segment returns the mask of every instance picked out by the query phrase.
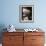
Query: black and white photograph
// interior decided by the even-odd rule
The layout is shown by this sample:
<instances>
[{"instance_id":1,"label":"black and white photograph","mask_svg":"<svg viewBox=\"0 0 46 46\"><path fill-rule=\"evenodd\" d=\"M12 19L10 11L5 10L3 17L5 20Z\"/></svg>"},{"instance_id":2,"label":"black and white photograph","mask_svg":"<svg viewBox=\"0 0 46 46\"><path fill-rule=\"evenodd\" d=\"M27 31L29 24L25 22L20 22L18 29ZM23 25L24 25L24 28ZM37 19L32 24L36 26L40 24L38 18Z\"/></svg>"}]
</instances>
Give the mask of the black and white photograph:
<instances>
[{"instance_id":1,"label":"black and white photograph","mask_svg":"<svg viewBox=\"0 0 46 46\"><path fill-rule=\"evenodd\" d=\"M32 5L20 5L20 22L33 22L33 21L34 17L33 19L34 15L34 6Z\"/></svg>"}]
</instances>

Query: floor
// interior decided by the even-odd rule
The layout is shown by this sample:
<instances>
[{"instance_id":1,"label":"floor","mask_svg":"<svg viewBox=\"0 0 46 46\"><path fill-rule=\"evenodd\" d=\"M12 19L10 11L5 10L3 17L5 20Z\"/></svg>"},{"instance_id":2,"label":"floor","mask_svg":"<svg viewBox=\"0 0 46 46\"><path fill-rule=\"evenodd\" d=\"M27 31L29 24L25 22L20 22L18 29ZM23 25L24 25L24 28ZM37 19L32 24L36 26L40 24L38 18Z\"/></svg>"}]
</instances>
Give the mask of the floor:
<instances>
[{"instance_id":1,"label":"floor","mask_svg":"<svg viewBox=\"0 0 46 46\"><path fill-rule=\"evenodd\" d=\"M2 46L2 44L0 44L0 46Z\"/></svg>"},{"instance_id":2,"label":"floor","mask_svg":"<svg viewBox=\"0 0 46 46\"><path fill-rule=\"evenodd\" d=\"M0 46L2 46L2 44L0 44ZM46 46L46 44L44 45L45 46Z\"/></svg>"}]
</instances>

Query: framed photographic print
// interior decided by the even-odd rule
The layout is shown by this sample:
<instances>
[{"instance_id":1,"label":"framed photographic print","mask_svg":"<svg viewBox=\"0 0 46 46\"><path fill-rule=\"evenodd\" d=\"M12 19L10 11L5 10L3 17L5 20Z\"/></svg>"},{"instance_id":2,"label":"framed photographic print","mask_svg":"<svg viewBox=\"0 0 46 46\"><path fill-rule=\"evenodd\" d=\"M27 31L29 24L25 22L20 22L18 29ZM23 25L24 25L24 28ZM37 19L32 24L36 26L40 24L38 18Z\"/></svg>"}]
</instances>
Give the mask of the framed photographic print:
<instances>
[{"instance_id":1,"label":"framed photographic print","mask_svg":"<svg viewBox=\"0 0 46 46\"><path fill-rule=\"evenodd\" d=\"M33 22L34 20L34 5L20 5L19 8L19 18L20 22L29 23L29 22Z\"/></svg>"}]
</instances>

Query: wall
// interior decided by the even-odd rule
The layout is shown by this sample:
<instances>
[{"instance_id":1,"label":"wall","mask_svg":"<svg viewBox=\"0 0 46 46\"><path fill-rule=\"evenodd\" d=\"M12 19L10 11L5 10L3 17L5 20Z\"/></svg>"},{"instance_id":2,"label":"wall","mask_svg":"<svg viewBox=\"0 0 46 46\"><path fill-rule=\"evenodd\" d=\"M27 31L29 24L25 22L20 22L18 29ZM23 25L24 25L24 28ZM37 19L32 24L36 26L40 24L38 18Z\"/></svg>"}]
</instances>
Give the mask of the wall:
<instances>
[{"instance_id":1,"label":"wall","mask_svg":"<svg viewBox=\"0 0 46 46\"><path fill-rule=\"evenodd\" d=\"M0 0L0 32L2 28L6 27L10 24L12 24L17 28L21 29L26 28L35 28L39 27L42 28L46 33L46 7L45 3L46 5L46 0ZM33 4L34 6L34 23L20 23L19 20L19 5L30 5Z\"/></svg>"},{"instance_id":2,"label":"wall","mask_svg":"<svg viewBox=\"0 0 46 46\"><path fill-rule=\"evenodd\" d=\"M46 28L46 20L45 22L46 18L46 5L45 7L46 1L40 0L0 0L1 7L0 5L1 8L0 11L1 9L0 13L1 11L0 18L0 26L2 23L3 27L5 25L6 26L10 24L12 24L17 28L27 28L31 27L29 28L34 27L39 27L39 25L42 27ZM20 23L19 20L19 5L30 5L33 4L34 6L34 23Z\"/></svg>"}]
</instances>

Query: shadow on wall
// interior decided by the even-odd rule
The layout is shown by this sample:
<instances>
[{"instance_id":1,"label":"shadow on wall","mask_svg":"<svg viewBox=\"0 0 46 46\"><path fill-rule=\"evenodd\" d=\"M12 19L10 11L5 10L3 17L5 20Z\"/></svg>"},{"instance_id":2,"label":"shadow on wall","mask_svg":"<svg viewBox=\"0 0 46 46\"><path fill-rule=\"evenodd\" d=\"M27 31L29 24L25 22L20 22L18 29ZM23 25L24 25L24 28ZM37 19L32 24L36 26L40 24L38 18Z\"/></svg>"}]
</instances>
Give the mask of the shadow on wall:
<instances>
[{"instance_id":1,"label":"shadow on wall","mask_svg":"<svg viewBox=\"0 0 46 46\"><path fill-rule=\"evenodd\" d=\"M6 32L6 28L4 24L0 24L0 43L2 43L2 40L3 32ZM4 29L5 27L5 31Z\"/></svg>"}]
</instances>

